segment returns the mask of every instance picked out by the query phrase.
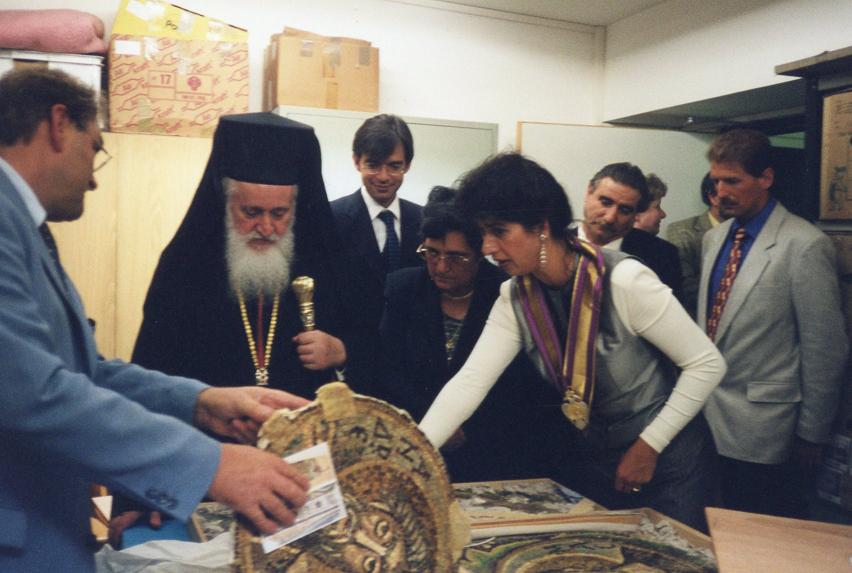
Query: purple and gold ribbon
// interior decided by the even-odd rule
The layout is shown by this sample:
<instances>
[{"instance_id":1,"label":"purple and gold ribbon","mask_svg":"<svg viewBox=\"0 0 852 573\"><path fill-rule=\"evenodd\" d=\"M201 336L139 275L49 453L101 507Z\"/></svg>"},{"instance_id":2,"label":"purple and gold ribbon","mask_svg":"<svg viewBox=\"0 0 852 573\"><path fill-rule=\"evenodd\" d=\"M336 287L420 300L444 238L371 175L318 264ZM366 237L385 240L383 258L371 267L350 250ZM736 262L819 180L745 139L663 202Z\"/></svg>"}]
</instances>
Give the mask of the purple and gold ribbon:
<instances>
[{"instance_id":1,"label":"purple and gold ribbon","mask_svg":"<svg viewBox=\"0 0 852 573\"><path fill-rule=\"evenodd\" d=\"M600 248L572 237L569 245L578 253L577 264L573 280L571 304L568 319L568 330L563 351L539 281L530 275L523 276L515 283L523 311L534 342L540 353L551 384L562 394L572 393L581 399L590 409L594 395L596 351L595 343L598 330L603 292L603 279L605 265Z\"/></svg>"}]
</instances>

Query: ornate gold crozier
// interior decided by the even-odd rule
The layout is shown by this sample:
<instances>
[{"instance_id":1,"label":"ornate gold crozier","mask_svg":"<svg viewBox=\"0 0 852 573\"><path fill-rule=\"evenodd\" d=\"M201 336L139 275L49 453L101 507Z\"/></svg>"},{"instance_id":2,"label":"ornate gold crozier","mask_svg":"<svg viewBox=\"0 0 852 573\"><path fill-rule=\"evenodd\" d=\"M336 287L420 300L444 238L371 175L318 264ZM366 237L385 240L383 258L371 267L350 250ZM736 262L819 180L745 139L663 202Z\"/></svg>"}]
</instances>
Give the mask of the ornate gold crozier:
<instances>
[{"instance_id":1,"label":"ornate gold crozier","mask_svg":"<svg viewBox=\"0 0 852 573\"><path fill-rule=\"evenodd\" d=\"M327 573L380 572L456 573L463 548L470 540L470 528L450 485L443 459L407 413L377 399L352 393L344 383L332 382L319 388L316 401L296 411L279 410L260 428L258 448L284 457L322 442L328 443L346 507L346 518L266 554L256 534L240 520L236 529L234 573Z\"/></svg>"},{"instance_id":2,"label":"ornate gold crozier","mask_svg":"<svg viewBox=\"0 0 852 573\"><path fill-rule=\"evenodd\" d=\"M315 329L314 308L313 301L314 285L314 281L311 277L305 276L300 276L292 281L292 287L299 303L299 307L300 315L305 331L311 331Z\"/></svg>"}]
</instances>

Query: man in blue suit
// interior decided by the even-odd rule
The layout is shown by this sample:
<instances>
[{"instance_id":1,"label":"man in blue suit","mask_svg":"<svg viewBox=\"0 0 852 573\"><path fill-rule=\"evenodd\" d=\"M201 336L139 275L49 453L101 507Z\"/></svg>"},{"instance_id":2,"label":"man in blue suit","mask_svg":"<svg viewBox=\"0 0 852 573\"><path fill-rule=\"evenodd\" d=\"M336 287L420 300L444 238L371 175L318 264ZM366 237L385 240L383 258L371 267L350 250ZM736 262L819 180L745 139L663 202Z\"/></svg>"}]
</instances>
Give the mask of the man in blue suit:
<instances>
[{"instance_id":1,"label":"man in blue suit","mask_svg":"<svg viewBox=\"0 0 852 573\"><path fill-rule=\"evenodd\" d=\"M93 92L60 71L18 70L0 78L0 370L0 572L94 571L94 563L90 545L88 483L99 482L180 519L186 519L205 494L233 507L266 533L292 521L294 509L304 503L307 481L278 457L245 445L222 444L192 428L190 424L243 441L252 441L258 427L276 408L301 406L305 401L288 394L261 388L211 388L195 380L173 377L99 356L79 296L64 271L45 221L70 221L82 216L84 192L96 188L92 167L99 154L108 159L95 119L97 110Z\"/></svg>"}]
</instances>

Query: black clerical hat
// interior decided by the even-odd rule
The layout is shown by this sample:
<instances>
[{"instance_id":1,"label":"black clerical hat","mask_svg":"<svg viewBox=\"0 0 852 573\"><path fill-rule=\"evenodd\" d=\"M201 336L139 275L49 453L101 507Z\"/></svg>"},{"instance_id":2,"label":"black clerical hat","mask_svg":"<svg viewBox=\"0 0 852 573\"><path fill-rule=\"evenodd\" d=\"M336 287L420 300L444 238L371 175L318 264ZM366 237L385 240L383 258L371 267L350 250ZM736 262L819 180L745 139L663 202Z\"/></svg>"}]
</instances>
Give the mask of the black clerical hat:
<instances>
[{"instance_id":1,"label":"black clerical hat","mask_svg":"<svg viewBox=\"0 0 852 573\"><path fill-rule=\"evenodd\" d=\"M297 184L314 176L319 162L319 151L312 127L271 113L250 113L222 117L215 135L213 154L217 161L220 174L243 182L269 184Z\"/></svg>"},{"instance_id":2,"label":"black clerical hat","mask_svg":"<svg viewBox=\"0 0 852 573\"><path fill-rule=\"evenodd\" d=\"M294 228L297 258L330 258L340 250L322 177L320 146L312 127L268 112L222 116L216 131L209 160L195 195L183 220L174 237L162 255L152 288L160 277L191 272L201 275L188 277L189 281L210 281L217 269L224 274L225 215L226 199L222 182L225 177L245 182L278 185L298 185L297 214Z\"/></svg>"}]
</instances>

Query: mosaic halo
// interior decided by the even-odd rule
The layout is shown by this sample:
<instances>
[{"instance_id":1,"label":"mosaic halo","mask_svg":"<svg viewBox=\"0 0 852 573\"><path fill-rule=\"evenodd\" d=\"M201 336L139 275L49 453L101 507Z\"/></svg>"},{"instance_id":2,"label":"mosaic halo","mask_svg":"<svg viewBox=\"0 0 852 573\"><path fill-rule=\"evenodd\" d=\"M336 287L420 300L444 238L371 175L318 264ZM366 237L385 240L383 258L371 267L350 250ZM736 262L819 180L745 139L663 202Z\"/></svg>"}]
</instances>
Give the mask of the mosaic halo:
<instances>
[{"instance_id":1,"label":"mosaic halo","mask_svg":"<svg viewBox=\"0 0 852 573\"><path fill-rule=\"evenodd\" d=\"M463 547L469 540L469 527L453 494L442 458L406 413L376 399L354 394L344 383L336 382L319 388L316 402L295 411L280 411L265 423L259 434L258 447L281 456L286 456L322 442L328 442L347 508L347 518L265 555L254 533L243 523L238 524L235 539L235 560L232 569L235 573L271 572L352 573L396 572L441 573L456 572Z\"/></svg>"}]
</instances>

